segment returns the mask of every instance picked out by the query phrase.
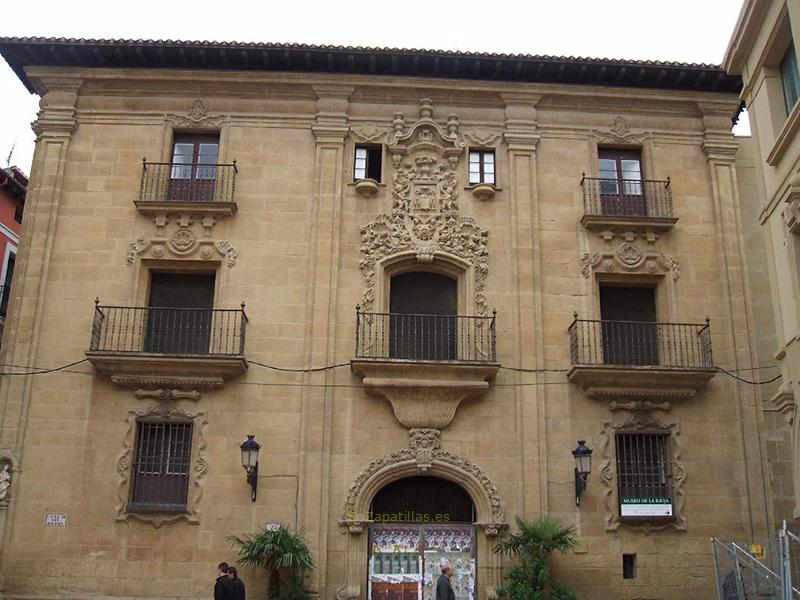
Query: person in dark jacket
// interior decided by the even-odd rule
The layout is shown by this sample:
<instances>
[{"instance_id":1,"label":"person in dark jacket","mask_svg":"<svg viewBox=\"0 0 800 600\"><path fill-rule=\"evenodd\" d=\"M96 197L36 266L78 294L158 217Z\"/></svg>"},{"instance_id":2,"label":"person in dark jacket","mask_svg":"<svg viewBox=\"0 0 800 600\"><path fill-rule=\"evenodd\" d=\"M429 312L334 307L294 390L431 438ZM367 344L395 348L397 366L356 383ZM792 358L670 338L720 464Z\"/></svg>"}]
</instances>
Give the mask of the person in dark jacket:
<instances>
[{"instance_id":1,"label":"person in dark jacket","mask_svg":"<svg viewBox=\"0 0 800 600\"><path fill-rule=\"evenodd\" d=\"M455 594L450 579L453 573L452 568L448 565L444 565L441 570L441 575L438 579L436 586L436 600L455 600Z\"/></svg>"},{"instance_id":2,"label":"person in dark jacket","mask_svg":"<svg viewBox=\"0 0 800 600\"><path fill-rule=\"evenodd\" d=\"M214 590L214 600L232 600L232 586L228 575L229 565L225 562L221 562L218 566L219 575L215 581Z\"/></svg>"},{"instance_id":3,"label":"person in dark jacket","mask_svg":"<svg viewBox=\"0 0 800 600\"><path fill-rule=\"evenodd\" d=\"M230 581L231 589L231 596L230 600L246 600L245 586L242 580L238 577L238 573L236 568L231 565L228 569L228 577Z\"/></svg>"}]
</instances>

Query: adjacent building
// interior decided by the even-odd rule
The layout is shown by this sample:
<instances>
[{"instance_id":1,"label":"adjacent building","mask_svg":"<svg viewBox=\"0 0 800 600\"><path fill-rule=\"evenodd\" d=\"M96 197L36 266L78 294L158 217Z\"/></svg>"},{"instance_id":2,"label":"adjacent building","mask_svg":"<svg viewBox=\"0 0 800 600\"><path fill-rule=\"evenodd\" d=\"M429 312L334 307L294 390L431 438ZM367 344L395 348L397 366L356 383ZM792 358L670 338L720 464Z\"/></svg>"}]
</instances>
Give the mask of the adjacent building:
<instances>
[{"instance_id":1,"label":"adjacent building","mask_svg":"<svg viewBox=\"0 0 800 600\"><path fill-rule=\"evenodd\" d=\"M754 203L749 221L760 224L760 244L752 244L750 256L760 263L763 276L769 274L770 286L754 286L754 294L762 297L760 316L773 324L758 328L762 365L777 359L782 376L764 400L766 419L765 434L772 463L773 496L780 511L785 518L800 518L800 434L795 416L795 399L799 393L800 355L798 333L800 326L800 282L798 269L800 222L800 141L797 134L800 123L800 107L797 102L800 86L796 41L800 39L800 3L796 0L747 0L743 6L724 59L725 70L743 78L742 102L747 108L754 142L750 153L754 167L752 181Z\"/></svg>"},{"instance_id":2,"label":"adjacent building","mask_svg":"<svg viewBox=\"0 0 800 600\"><path fill-rule=\"evenodd\" d=\"M0 392L0 491L2 597L206 597L218 561L234 559L227 537L280 523L305 531L317 565L309 582L323 597L345 600L411 597L429 599L443 559L455 566L457 599L493 599L506 564L491 549L516 518L551 514L576 527L582 543L555 568L583 598L710 598L714 587L709 537L761 540L777 518L768 490L761 390L717 370L752 375L758 356L737 165L738 144L730 132L742 81L711 65L290 45L6 38L0 51L27 89L42 96L29 195L2 362L49 369L88 359L63 371L4 378ZM240 445L249 435L260 447L257 470L242 471ZM578 474L572 453L593 450L591 474ZM252 594L266 588L261 574L244 570Z\"/></svg>"},{"instance_id":3,"label":"adjacent building","mask_svg":"<svg viewBox=\"0 0 800 600\"><path fill-rule=\"evenodd\" d=\"M13 166L0 169L0 257L2 257L2 267L0 271L0 324L0 338L2 333L7 314L11 285L23 215L28 182L28 178L19 168Z\"/></svg>"}]
</instances>

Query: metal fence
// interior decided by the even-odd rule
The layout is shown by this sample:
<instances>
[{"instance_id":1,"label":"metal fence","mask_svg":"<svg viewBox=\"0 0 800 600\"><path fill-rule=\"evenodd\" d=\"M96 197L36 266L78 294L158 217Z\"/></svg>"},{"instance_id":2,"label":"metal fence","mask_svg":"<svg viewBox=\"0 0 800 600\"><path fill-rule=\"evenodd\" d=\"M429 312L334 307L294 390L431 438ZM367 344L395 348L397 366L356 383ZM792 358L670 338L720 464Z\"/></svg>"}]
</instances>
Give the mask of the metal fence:
<instances>
[{"instance_id":1,"label":"metal fence","mask_svg":"<svg viewBox=\"0 0 800 600\"><path fill-rule=\"evenodd\" d=\"M200 164L157 163L143 161L143 171L140 192L140 201L153 202L173 201L178 202L234 202L234 197L237 169L236 163L228 164Z\"/></svg>"},{"instance_id":2,"label":"metal fence","mask_svg":"<svg viewBox=\"0 0 800 600\"><path fill-rule=\"evenodd\" d=\"M800 537L789 531L785 520L781 529L766 539L744 543L733 542L712 538L712 551L714 562L717 593L719 600L800 600L800 590L797 586L800 579Z\"/></svg>"},{"instance_id":3,"label":"metal fence","mask_svg":"<svg viewBox=\"0 0 800 600\"><path fill-rule=\"evenodd\" d=\"M708 320L702 324L594 320L580 320L577 316L569 328L572 365L642 365L689 368L713 368L711 345L710 324Z\"/></svg>"},{"instance_id":4,"label":"metal fence","mask_svg":"<svg viewBox=\"0 0 800 600\"><path fill-rule=\"evenodd\" d=\"M205 309L101 306L96 302L90 350L94 352L139 353L154 353L184 355L244 355L246 328L248 320L243 307L239 309Z\"/></svg>"},{"instance_id":5,"label":"metal fence","mask_svg":"<svg viewBox=\"0 0 800 600\"><path fill-rule=\"evenodd\" d=\"M581 181L584 203L584 214L596 216L643 216L671 218L673 214L670 180L607 179L587 177L583 173Z\"/></svg>"},{"instance_id":6,"label":"metal fence","mask_svg":"<svg viewBox=\"0 0 800 600\"><path fill-rule=\"evenodd\" d=\"M490 317L418 314L404 314L363 312L356 308L356 358L377 358L433 361L494 362L496 357L495 313Z\"/></svg>"}]
</instances>

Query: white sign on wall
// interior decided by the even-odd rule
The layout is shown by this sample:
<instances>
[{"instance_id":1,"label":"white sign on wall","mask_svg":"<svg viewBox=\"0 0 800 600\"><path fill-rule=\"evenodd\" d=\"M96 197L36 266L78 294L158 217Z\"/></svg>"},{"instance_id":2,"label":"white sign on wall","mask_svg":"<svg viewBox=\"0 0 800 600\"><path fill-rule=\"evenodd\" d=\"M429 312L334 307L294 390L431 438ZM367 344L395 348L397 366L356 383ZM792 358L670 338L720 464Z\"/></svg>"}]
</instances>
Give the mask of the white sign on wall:
<instances>
[{"instance_id":1,"label":"white sign on wall","mask_svg":"<svg viewBox=\"0 0 800 600\"><path fill-rule=\"evenodd\" d=\"M669 517L673 516L672 508L672 501L668 498L622 498L620 501L620 517Z\"/></svg>"},{"instance_id":2,"label":"white sign on wall","mask_svg":"<svg viewBox=\"0 0 800 600\"><path fill-rule=\"evenodd\" d=\"M266 531L273 532L277 531L281 528L279 523L267 523L265 526Z\"/></svg>"},{"instance_id":3,"label":"white sign on wall","mask_svg":"<svg viewBox=\"0 0 800 600\"><path fill-rule=\"evenodd\" d=\"M67 523L67 513L46 513L45 518L44 527L66 527Z\"/></svg>"}]
</instances>

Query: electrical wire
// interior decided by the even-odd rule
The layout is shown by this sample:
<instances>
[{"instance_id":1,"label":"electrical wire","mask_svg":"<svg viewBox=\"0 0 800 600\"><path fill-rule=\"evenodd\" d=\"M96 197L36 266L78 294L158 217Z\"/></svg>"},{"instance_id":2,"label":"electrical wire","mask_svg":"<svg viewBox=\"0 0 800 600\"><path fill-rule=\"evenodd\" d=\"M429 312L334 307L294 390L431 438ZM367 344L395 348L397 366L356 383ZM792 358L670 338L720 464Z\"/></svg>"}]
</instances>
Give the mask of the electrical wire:
<instances>
[{"instance_id":1,"label":"electrical wire","mask_svg":"<svg viewBox=\"0 0 800 600\"><path fill-rule=\"evenodd\" d=\"M730 371L726 370L721 367L717 366L716 369L720 372L725 374L741 382L751 385L764 385L775 382L783 376L781 373L770 379L763 381L751 381L741 377Z\"/></svg>"}]
</instances>

